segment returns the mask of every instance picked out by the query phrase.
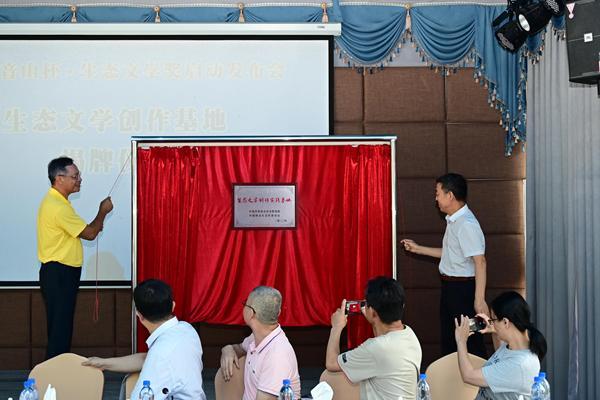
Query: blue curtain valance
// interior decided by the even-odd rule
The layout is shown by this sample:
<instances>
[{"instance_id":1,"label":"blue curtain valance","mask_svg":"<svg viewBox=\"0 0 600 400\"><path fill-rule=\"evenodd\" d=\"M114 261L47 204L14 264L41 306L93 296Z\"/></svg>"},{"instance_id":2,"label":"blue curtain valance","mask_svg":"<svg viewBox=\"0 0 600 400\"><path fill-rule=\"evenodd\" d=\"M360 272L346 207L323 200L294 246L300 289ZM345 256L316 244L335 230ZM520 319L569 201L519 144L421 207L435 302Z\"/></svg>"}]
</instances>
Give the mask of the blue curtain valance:
<instances>
[{"instance_id":1,"label":"blue curtain valance","mask_svg":"<svg viewBox=\"0 0 600 400\"><path fill-rule=\"evenodd\" d=\"M501 122L506 131L505 148L506 154L510 154L515 144L526 140L526 108L525 97L527 70L526 55L540 54L543 44L537 36L528 41L529 51L523 50L515 54L506 52L496 42L490 23L507 8L503 5L484 5L472 4L438 5L434 3L426 5L390 4L380 5L353 3L340 3L334 0L333 3L293 5L274 5L212 4L188 6L166 5L162 7L83 5L78 7L64 6L0 6L0 22L144 22L148 23L213 22L237 23L242 22L342 22L342 35L336 39L336 45L342 56L348 59L348 65L359 67L363 72L368 68L385 66L406 40L412 41L423 60L433 67L441 68L443 73L450 73L453 69L467 65L475 67L475 79L487 87L490 105L501 111ZM559 29L565 25L563 19L554 19L554 26Z\"/></svg>"},{"instance_id":2,"label":"blue curtain valance","mask_svg":"<svg viewBox=\"0 0 600 400\"><path fill-rule=\"evenodd\" d=\"M336 41L337 45L354 64L369 66L377 65L388 58L395 49L405 28L406 14L406 8L402 7L376 6L345 6L341 8L342 26L342 34Z\"/></svg>"}]
</instances>

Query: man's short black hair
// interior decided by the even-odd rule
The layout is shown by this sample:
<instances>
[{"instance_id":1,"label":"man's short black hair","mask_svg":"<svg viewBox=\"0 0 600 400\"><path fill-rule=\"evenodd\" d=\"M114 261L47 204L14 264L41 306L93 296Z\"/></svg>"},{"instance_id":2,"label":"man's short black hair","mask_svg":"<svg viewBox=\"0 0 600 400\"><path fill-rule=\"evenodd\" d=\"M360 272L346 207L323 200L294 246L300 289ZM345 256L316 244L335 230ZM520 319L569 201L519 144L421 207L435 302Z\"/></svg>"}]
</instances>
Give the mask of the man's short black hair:
<instances>
[{"instance_id":1,"label":"man's short black hair","mask_svg":"<svg viewBox=\"0 0 600 400\"><path fill-rule=\"evenodd\" d=\"M467 183L465 179L462 175L454 173L449 173L444 175L437 178L435 183L440 183L442 189L446 192L452 192L457 200L460 201L466 202L468 189L467 188Z\"/></svg>"},{"instance_id":2,"label":"man's short black hair","mask_svg":"<svg viewBox=\"0 0 600 400\"><path fill-rule=\"evenodd\" d=\"M149 279L138 284L135 289L133 295L136 309L144 318L153 323L165 320L171 315L173 304L172 291L170 286L161 280Z\"/></svg>"},{"instance_id":3,"label":"man's short black hair","mask_svg":"<svg viewBox=\"0 0 600 400\"><path fill-rule=\"evenodd\" d=\"M380 276L368 281L365 297L368 306L374 309L383 323L388 324L401 320L403 317L405 302L405 295L404 290L400 283L394 279L388 277Z\"/></svg>"},{"instance_id":4,"label":"man's short black hair","mask_svg":"<svg viewBox=\"0 0 600 400\"><path fill-rule=\"evenodd\" d=\"M58 175L67 173L66 167L74 164L73 158L65 157L60 157L50 161L48 165L48 177L52 185L54 184L55 180Z\"/></svg>"}]
</instances>

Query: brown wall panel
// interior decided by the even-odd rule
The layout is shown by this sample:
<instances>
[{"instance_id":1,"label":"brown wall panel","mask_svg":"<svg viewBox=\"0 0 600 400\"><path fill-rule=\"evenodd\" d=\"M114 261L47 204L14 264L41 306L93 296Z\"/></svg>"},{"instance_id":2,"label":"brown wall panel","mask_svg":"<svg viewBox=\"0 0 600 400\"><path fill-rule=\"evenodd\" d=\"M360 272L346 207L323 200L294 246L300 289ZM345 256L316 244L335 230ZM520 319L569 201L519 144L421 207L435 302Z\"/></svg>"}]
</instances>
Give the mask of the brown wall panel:
<instances>
[{"instance_id":1,"label":"brown wall panel","mask_svg":"<svg viewBox=\"0 0 600 400\"><path fill-rule=\"evenodd\" d=\"M45 347L33 347L31 350L31 362L32 360L31 368L45 360L45 355L46 351Z\"/></svg>"},{"instance_id":2,"label":"brown wall panel","mask_svg":"<svg viewBox=\"0 0 600 400\"><path fill-rule=\"evenodd\" d=\"M18 347L0 348L0 370L26 370L30 368L31 362L30 356L31 354L29 345L26 347Z\"/></svg>"},{"instance_id":3,"label":"brown wall panel","mask_svg":"<svg viewBox=\"0 0 600 400\"><path fill-rule=\"evenodd\" d=\"M365 92L364 96L365 122L395 122L399 121L412 122L432 122L445 120L444 97L444 78L426 68L389 68L380 72L365 75L364 80Z\"/></svg>"},{"instance_id":4,"label":"brown wall panel","mask_svg":"<svg viewBox=\"0 0 600 400\"><path fill-rule=\"evenodd\" d=\"M447 125L448 145L448 170L462 174L469 179L525 179L525 156L520 147L516 147L511 157L506 157L503 152L498 150L504 146L505 130L496 123L458 123Z\"/></svg>"},{"instance_id":5,"label":"brown wall panel","mask_svg":"<svg viewBox=\"0 0 600 400\"><path fill-rule=\"evenodd\" d=\"M488 286L495 288L525 288L525 271L523 267L523 262L525 255L523 236L518 234L513 234L495 235L491 234L486 236L486 252L487 270Z\"/></svg>"},{"instance_id":6,"label":"brown wall panel","mask_svg":"<svg viewBox=\"0 0 600 400\"><path fill-rule=\"evenodd\" d=\"M354 70L349 68L335 68L334 73L334 83L335 87L334 96L334 111L335 121L342 121L349 122L351 121L362 122L363 118L363 76Z\"/></svg>"},{"instance_id":7,"label":"brown wall panel","mask_svg":"<svg viewBox=\"0 0 600 400\"><path fill-rule=\"evenodd\" d=\"M113 346L107 347L79 347L73 346L71 350L74 353L80 355L84 357L90 357L94 356L106 358L115 356L115 349Z\"/></svg>"},{"instance_id":8,"label":"brown wall panel","mask_svg":"<svg viewBox=\"0 0 600 400\"><path fill-rule=\"evenodd\" d=\"M330 327L320 326L314 327L285 327L283 328L288 338L292 344L313 345L317 345L321 344L329 338ZM335 312L332 308L331 313Z\"/></svg>"},{"instance_id":9,"label":"brown wall panel","mask_svg":"<svg viewBox=\"0 0 600 400\"><path fill-rule=\"evenodd\" d=\"M434 361L441 357L441 352L440 348L438 344L432 344L424 343L426 344L421 343L423 358L422 356L421 371L424 373L429 365Z\"/></svg>"},{"instance_id":10,"label":"brown wall panel","mask_svg":"<svg viewBox=\"0 0 600 400\"><path fill-rule=\"evenodd\" d=\"M117 347L115 350L115 356L120 357L120 356L124 356L132 354L132 351L131 346L126 346L128 347Z\"/></svg>"},{"instance_id":11,"label":"brown wall panel","mask_svg":"<svg viewBox=\"0 0 600 400\"><path fill-rule=\"evenodd\" d=\"M325 370L325 358L326 354L327 338L325 341L319 344L311 345L307 345L303 344L299 345L293 345L297 360L300 366L311 367L321 367Z\"/></svg>"},{"instance_id":12,"label":"brown wall panel","mask_svg":"<svg viewBox=\"0 0 600 400\"><path fill-rule=\"evenodd\" d=\"M473 211L477 217L485 234L496 234L500 233L511 234L524 234L524 214L523 181L519 180L503 181L488 181L478 180L476 181L469 181L469 206Z\"/></svg>"},{"instance_id":13,"label":"brown wall panel","mask_svg":"<svg viewBox=\"0 0 600 400\"><path fill-rule=\"evenodd\" d=\"M522 295L524 297L526 296L526 292L524 288L520 288L516 287L514 288L490 288L487 293L487 297L489 304L496 297L502 293L508 291L515 291Z\"/></svg>"},{"instance_id":14,"label":"brown wall panel","mask_svg":"<svg viewBox=\"0 0 600 400\"><path fill-rule=\"evenodd\" d=\"M202 356L204 368L219 368L220 362L221 350L222 346L206 346L202 343L203 349L203 358Z\"/></svg>"},{"instance_id":15,"label":"brown wall panel","mask_svg":"<svg viewBox=\"0 0 600 400\"><path fill-rule=\"evenodd\" d=\"M427 233L437 232L442 233L445 228L445 221L443 217L440 213L435 203L435 178L428 179L399 179L397 182L397 208L398 212L397 231L402 232Z\"/></svg>"},{"instance_id":16,"label":"brown wall panel","mask_svg":"<svg viewBox=\"0 0 600 400\"><path fill-rule=\"evenodd\" d=\"M241 343L243 339L251 333L250 329L245 326L236 326L214 325L203 323L195 323L193 325L198 332L203 346L217 346L221 347L226 344Z\"/></svg>"},{"instance_id":17,"label":"brown wall panel","mask_svg":"<svg viewBox=\"0 0 600 400\"><path fill-rule=\"evenodd\" d=\"M94 321L94 313L96 308L95 303L96 297L95 290L79 290L75 314L75 319L77 322L77 329L74 328L72 344L73 347L114 347L115 341L115 297L114 290L102 291L98 291L98 320Z\"/></svg>"},{"instance_id":18,"label":"brown wall panel","mask_svg":"<svg viewBox=\"0 0 600 400\"><path fill-rule=\"evenodd\" d=\"M335 135L363 135L363 126L362 122L336 122L334 125L334 131Z\"/></svg>"},{"instance_id":19,"label":"brown wall panel","mask_svg":"<svg viewBox=\"0 0 600 400\"><path fill-rule=\"evenodd\" d=\"M488 90L475 81L473 75L474 70L471 68L465 68L460 70L455 74L448 75L445 80L447 117L448 121L475 122L494 122L498 124L500 117L499 112L488 105Z\"/></svg>"},{"instance_id":20,"label":"brown wall panel","mask_svg":"<svg viewBox=\"0 0 600 400\"><path fill-rule=\"evenodd\" d=\"M442 175L445 171L446 147L445 131L446 127L444 123L365 123L365 134L393 135L397 136L396 147L396 172L398 178L422 178Z\"/></svg>"},{"instance_id":21,"label":"brown wall panel","mask_svg":"<svg viewBox=\"0 0 600 400\"><path fill-rule=\"evenodd\" d=\"M31 290L31 306L32 346L35 347L45 347L47 343L47 336L46 317L45 306L39 289Z\"/></svg>"},{"instance_id":22,"label":"brown wall panel","mask_svg":"<svg viewBox=\"0 0 600 400\"><path fill-rule=\"evenodd\" d=\"M440 291L435 288L429 288L425 289L406 289L405 321L415 332L421 344L428 343L439 343L439 307Z\"/></svg>"},{"instance_id":23,"label":"brown wall panel","mask_svg":"<svg viewBox=\"0 0 600 400\"><path fill-rule=\"evenodd\" d=\"M125 347L131 349L132 304L132 295L130 289L124 289L122 290L117 290L115 294L115 306L116 310L115 321L115 332L116 346Z\"/></svg>"},{"instance_id":24,"label":"brown wall panel","mask_svg":"<svg viewBox=\"0 0 600 400\"><path fill-rule=\"evenodd\" d=\"M414 254L404 250L404 246L400 244L400 240L404 238L412 239L419 244L431 247L441 247L443 234L415 234L409 233L404 235L398 236L398 249L397 254L398 278L404 288L420 289L427 288L439 288L440 286L438 267L439 263L439 259Z\"/></svg>"},{"instance_id":25,"label":"brown wall panel","mask_svg":"<svg viewBox=\"0 0 600 400\"><path fill-rule=\"evenodd\" d=\"M0 348L11 347L28 347L31 342L31 337L30 332L31 326L30 322L31 314L31 297L29 292L17 290L0 291L0 318L2 328L0 338Z\"/></svg>"}]
</instances>

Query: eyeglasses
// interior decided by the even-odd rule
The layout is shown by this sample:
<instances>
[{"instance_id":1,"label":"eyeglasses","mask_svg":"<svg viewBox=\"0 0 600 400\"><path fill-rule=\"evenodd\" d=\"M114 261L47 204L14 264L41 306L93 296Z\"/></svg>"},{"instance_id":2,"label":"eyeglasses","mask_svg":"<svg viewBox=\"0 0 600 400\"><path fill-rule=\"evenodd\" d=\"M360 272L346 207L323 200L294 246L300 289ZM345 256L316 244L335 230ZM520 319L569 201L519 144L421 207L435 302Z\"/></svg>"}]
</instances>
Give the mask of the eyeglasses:
<instances>
[{"instance_id":1,"label":"eyeglasses","mask_svg":"<svg viewBox=\"0 0 600 400\"><path fill-rule=\"evenodd\" d=\"M81 175L79 174L74 175L58 174L58 176L63 176L68 177L72 179L76 180L76 181L81 179Z\"/></svg>"},{"instance_id":2,"label":"eyeglasses","mask_svg":"<svg viewBox=\"0 0 600 400\"><path fill-rule=\"evenodd\" d=\"M251 306L247 304L244 302L242 302L242 304L245 308L246 307L250 308L253 312L254 313L256 314L256 310Z\"/></svg>"}]
</instances>

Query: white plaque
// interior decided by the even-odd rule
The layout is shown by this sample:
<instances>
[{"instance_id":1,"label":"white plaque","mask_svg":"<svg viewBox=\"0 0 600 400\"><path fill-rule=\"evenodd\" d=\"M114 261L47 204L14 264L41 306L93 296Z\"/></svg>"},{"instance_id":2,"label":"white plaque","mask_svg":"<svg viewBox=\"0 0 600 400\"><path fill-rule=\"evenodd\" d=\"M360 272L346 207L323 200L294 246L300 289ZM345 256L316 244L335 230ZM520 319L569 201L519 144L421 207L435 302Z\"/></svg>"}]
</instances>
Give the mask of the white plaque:
<instances>
[{"instance_id":1,"label":"white plaque","mask_svg":"<svg viewBox=\"0 0 600 400\"><path fill-rule=\"evenodd\" d=\"M293 184L233 184L233 228L240 228L279 229L288 229L296 227L296 205L295 192L296 186Z\"/></svg>"}]
</instances>

